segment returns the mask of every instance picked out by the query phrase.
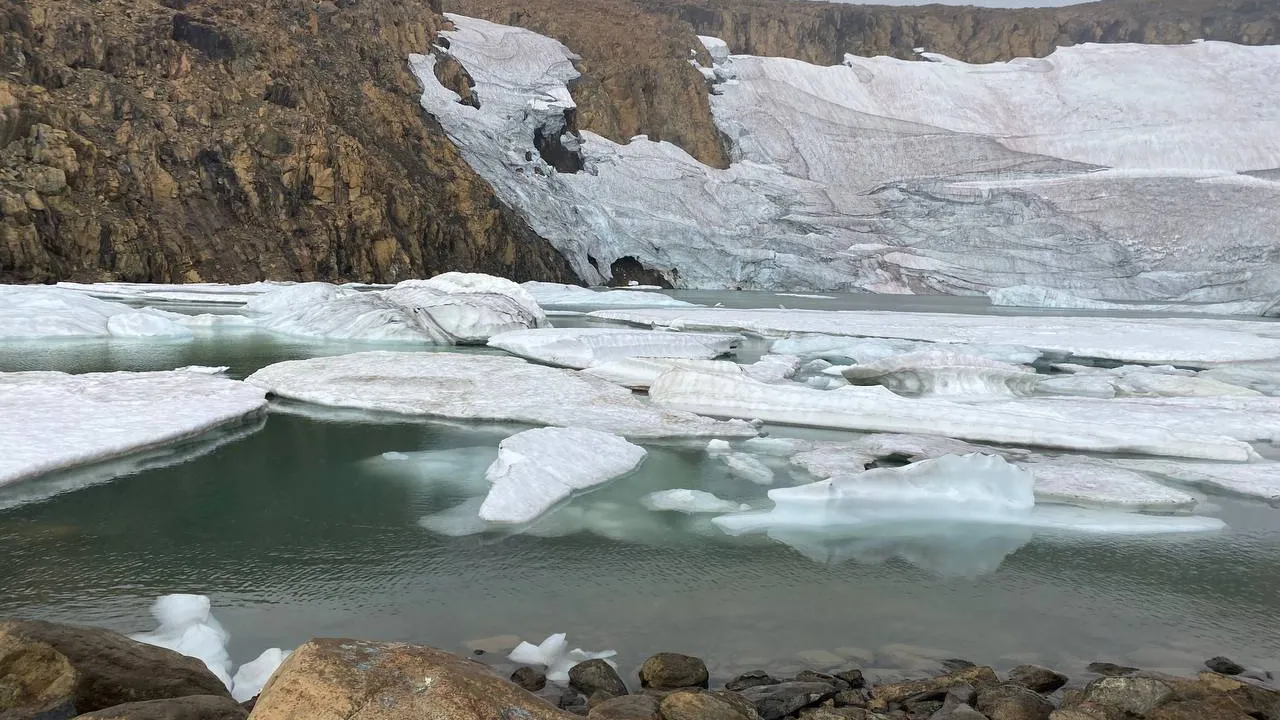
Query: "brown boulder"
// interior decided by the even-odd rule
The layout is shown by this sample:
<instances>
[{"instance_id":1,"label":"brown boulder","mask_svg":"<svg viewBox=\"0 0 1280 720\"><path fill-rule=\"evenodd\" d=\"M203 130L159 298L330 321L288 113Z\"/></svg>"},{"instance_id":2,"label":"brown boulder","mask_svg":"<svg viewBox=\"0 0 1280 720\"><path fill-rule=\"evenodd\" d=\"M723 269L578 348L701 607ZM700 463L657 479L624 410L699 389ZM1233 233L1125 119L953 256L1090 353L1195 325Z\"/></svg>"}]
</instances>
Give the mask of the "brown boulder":
<instances>
[{"instance_id":1,"label":"brown boulder","mask_svg":"<svg viewBox=\"0 0 1280 720\"><path fill-rule=\"evenodd\" d=\"M628 695L608 700L592 708L587 716L592 720L661 720L659 698L647 695Z\"/></svg>"},{"instance_id":2,"label":"brown boulder","mask_svg":"<svg viewBox=\"0 0 1280 720\"><path fill-rule=\"evenodd\" d=\"M959 685L970 685L979 688L997 684L998 679L994 671L985 665L965 668L929 679L891 683L875 686L872 691L873 697L870 707L874 709L885 709L891 703L897 703L914 696L923 696L936 693L940 699L949 688Z\"/></svg>"},{"instance_id":3,"label":"brown boulder","mask_svg":"<svg viewBox=\"0 0 1280 720\"><path fill-rule=\"evenodd\" d=\"M759 715L747 704L734 703L726 698L710 693L695 691L682 691L670 694L661 701L660 708L662 720L759 720Z\"/></svg>"},{"instance_id":4,"label":"brown boulder","mask_svg":"<svg viewBox=\"0 0 1280 720\"><path fill-rule=\"evenodd\" d=\"M1252 716L1245 712L1225 698L1219 698L1212 700L1196 700L1176 701L1160 706L1144 717L1148 720L1252 720Z\"/></svg>"},{"instance_id":5,"label":"brown boulder","mask_svg":"<svg viewBox=\"0 0 1280 720\"><path fill-rule=\"evenodd\" d=\"M325 638L311 640L295 650L273 676L260 695L251 717L255 720L346 720L355 716L363 720L492 720L504 718L527 720L567 720L573 717L493 674L487 667L431 647L399 643L384 643Z\"/></svg>"},{"instance_id":6,"label":"brown boulder","mask_svg":"<svg viewBox=\"0 0 1280 720\"><path fill-rule=\"evenodd\" d=\"M1173 686L1164 681L1153 677L1103 677L1090 682L1085 688L1082 697L1082 702L1090 702L1134 715L1143 716L1174 696Z\"/></svg>"},{"instance_id":7,"label":"brown boulder","mask_svg":"<svg viewBox=\"0 0 1280 720\"><path fill-rule=\"evenodd\" d=\"M216 696L197 696L128 703L78 716L75 720L245 720L250 713L231 698Z\"/></svg>"},{"instance_id":8,"label":"brown boulder","mask_svg":"<svg viewBox=\"0 0 1280 720\"><path fill-rule=\"evenodd\" d=\"M127 703L196 695L213 695L231 700L227 689L200 661L166 649L140 643L108 630L37 621L0 621L0 715L22 718L24 713L37 716L39 711L50 712L50 717L67 717Z\"/></svg>"},{"instance_id":9,"label":"brown boulder","mask_svg":"<svg viewBox=\"0 0 1280 720\"><path fill-rule=\"evenodd\" d=\"M613 667L603 659L591 659L578 664L572 667L569 672L569 684L589 698L601 693L614 697L629 694L626 686Z\"/></svg>"},{"instance_id":10,"label":"brown boulder","mask_svg":"<svg viewBox=\"0 0 1280 720\"><path fill-rule=\"evenodd\" d=\"M699 658L676 653L659 653L646 660L638 673L642 687L660 689L674 689L696 687L706 688L709 684L709 672L704 662Z\"/></svg>"},{"instance_id":11,"label":"brown boulder","mask_svg":"<svg viewBox=\"0 0 1280 720\"><path fill-rule=\"evenodd\" d=\"M977 695L977 709L991 720L1047 720L1054 709L1053 705L1036 692L1020 685L1008 684L984 688Z\"/></svg>"},{"instance_id":12,"label":"brown boulder","mask_svg":"<svg viewBox=\"0 0 1280 720\"><path fill-rule=\"evenodd\" d=\"M1038 693L1051 693L1063 687L1068 681L1068 677L1049 668L1037 665L1026 664L1015 667L1008 672L1008 681L1013 684L1020 685Z\"/></svg>"}]
</instances>

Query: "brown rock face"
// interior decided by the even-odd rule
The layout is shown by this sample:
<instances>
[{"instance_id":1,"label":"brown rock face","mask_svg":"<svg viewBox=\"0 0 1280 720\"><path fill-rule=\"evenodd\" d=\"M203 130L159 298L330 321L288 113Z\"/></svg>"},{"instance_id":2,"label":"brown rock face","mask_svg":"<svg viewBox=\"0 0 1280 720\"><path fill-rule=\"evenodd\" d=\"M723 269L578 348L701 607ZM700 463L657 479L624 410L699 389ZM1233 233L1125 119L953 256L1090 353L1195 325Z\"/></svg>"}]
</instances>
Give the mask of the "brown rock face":
<instances>
[{"instance_id":1,"label":"brown rock face","mask_svg":"<svg viewBox=\"0 0 1280 720\"><path fill-rule=\"evenodd\" d=\"M16 718L37 717L68 717L128 703L191 696L215 696L234 704L224 685L198 660L161 648L136 642L111 631L39 621L0 621L0 716Z\"/></svg>"},{"instance_id":2,"label":"brown rock face","mask_svg":"<svg viewBox=\"0 0 1280 720\"><path fill-rule=\"evenodd\" d=\"M230 698L213 696L188 696L188 697L129 703L78 716L75 720L245 720L249 713L241 705Z\"/></svg>"},{"instance_id":3,"label":"brown rock face","mask_svg":"<svg viewBox=\"0 0 1280 720\"><path fill-rule=\"evenodd\" d=\"M1059 8L1001 9L955 6L900 7L776 0L637 0L645 9L688 22L698 34L721 37L735 53L790 57L825 65L838 64L846 53L865 56L884 55L912 59L916 46L969 62L994 62L1020 56L1046 56L1057 47L1087 42L1185 43L1200 38L1252 44L1280 43L1280 5L1252 0L1124 0L1074 5Z\"/></svg>"},{"instance_id":4,"label":"brown rock face","mask_svg":"<svg viewBox=\"0 0 1280 720\"><path fill-rule=\"evenodd\" d=\"M406 66L409 53L429 51L442 19L431 0L317 3L306 0L104 0L32 0L0 6L0 250L0 282L44 282L62 279L152 281L310 279L391 281L449 270L483 271L519 279L575 280L565 261L497 199L417 102L420 88Z\"/></svg>"},{"instance_id":5,"label":"brown rock face","mask_svg":"<svg viewBox=\"0 0 1280 720\"><path fill-rule=\"evenodd\" d=\"M251 716L255 720L344 720L355 717L365 720L497 720L507 718L525 720L571 720L572 716L498 677L484 666L429 647L397 643L380 643L341 639L315 639L299 647L275 673L260 695Z\"/></svg>"},{"instance_id":6,"label":"brown rock face","mask_svg":"<svg viewBox=\"0 0 1280 720\"><path fill-rule=\"evenodd\" d=\"M555 38L581 57L576 65L582 76L570 89L578 108L578 126L623 144L638 134L674 143L705 164L720 168L728 167L728 156L712 118L704 78L688 62L692 48L706 65L711 62L689 25L672 18L643 12L632 0L584 0L567 3L562 0L446 0L446 9L460 14L524 28Z\"/></svg>"}]
</instances>

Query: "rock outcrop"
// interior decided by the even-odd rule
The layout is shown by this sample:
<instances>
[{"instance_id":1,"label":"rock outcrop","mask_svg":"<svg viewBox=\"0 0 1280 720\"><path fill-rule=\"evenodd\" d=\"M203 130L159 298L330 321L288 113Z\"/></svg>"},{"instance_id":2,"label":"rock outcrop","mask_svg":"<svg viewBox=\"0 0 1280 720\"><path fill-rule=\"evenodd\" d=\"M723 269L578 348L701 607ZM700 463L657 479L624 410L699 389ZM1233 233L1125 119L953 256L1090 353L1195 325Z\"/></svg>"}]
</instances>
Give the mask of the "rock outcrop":
<instances>
[{"instance_id":1,"label":"rock outcrop","mask_svg":"<svg viewBox=\"0 0 1280 720\"><path fill-rule=\"evenodd\" d=\"M428 51L444 21L432 0L386 0L375 2L287 0L247 3L236 0L29 0L0 8L0 282L98 281L244 281L262 278L391 281L449 270L474 270L521 279L575 280L563 258L499 201L417 103L420 87L405 64L409 53Z\"/></svg>"},{"instance_id":2,"label":"rock outcrop","mask_svg":"<svg viewBox=\"0 0 1280 720\"><path fill-rule=\"evenodd\" d=\"M1114 0L1052 8L1001 9L939 5L897 7L843 3L823 3L798 0L636 0L645 9L688 23L697 33L725 39L734 53L794 58L821 65L839 64L846 53L865 56L886 55L908 59L920 48L969 62L984 63L1026 56L1043 57L1058 47L1088 42L1185 43L1198 39L1221 40L1253 45L1280 43L1280 5L1252 0L1173 0L1164 3L1147 0Z\"/></svg>"}]
</instances>

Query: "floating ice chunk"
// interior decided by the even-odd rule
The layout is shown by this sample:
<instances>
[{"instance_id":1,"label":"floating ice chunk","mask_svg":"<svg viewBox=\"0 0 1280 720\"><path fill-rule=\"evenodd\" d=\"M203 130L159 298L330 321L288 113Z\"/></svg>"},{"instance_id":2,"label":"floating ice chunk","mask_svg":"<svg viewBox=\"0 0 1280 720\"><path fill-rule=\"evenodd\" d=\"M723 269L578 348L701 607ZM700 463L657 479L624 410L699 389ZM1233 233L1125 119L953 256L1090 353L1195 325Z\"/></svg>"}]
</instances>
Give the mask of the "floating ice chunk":
<instances>
[{"instance_id":1,"label":"floating ice chunk","mask_svg":"<svg viewBox=\"0 0 1280 720\"><path fill-rule=\"evenodd\" d=\"M191 438L207 431L256 416L267 407L262 389L234 380L186 370L182 371L90 373L73 375L57 372L0 373L0 485L58 470L103 460Z\"/></svg>"},{"instance_id":2,"label":"floating ice chunk","mask_svg":"<svg viewBox=\"0 0 1280 720\"><path fill-rule=\"evenodd\" d=\"M251 298L245 304L243 308L245 312L256 314L275 314L291 312L314 304L330 302L338 298L354 295L358 292L323 282L307 282L278 287Z\"/></svg>"},{"instance_id":3,"label":"floating ice chunk","mask_svg":"<svg viewBox=\"0 0 1280 720\"><path fill-rule=\"evenodd\" d=\"M188 328L161 315L98 299L73 291L44 286L0 286L0 339L83 338L166 339L185 340L193 335Z\"/></svg>"},{"instance_id":4,"label":"floating ice chunk","mask_svg":"<svg viewBox=\"0 0 1280 720\"><path fill-rule=\"evenodd\" d=\"M230 366L208 366L193 365L176 368L174 372L187 372L213 376L224 375L230 370Z\"/></svg>"},{"instance_id":5,"label":"floating ice chunk","mask_svg":"<svg viewBox=\"0 0 1280 720\"><path fill-rule=\"evenodd\" d=\"M765 532L770 539L786 544L811 561L828 566L835 566L851 561L869 565L880 565L897 558L928 572L946 578L975 578L995 572L1006 557L1031 541L1035 533L1031 528L1003 525L981 525L959 522L954 523L933 521L927 523L899 522L890 524L826 528L772 527Z\"/></svg>"},{"instance_id":6,"label":"floating ice chunk","mask_svg":"<svg viewBox=\"0 0 1280 720\"><path fill-rule=\"evenodd\" d=\"M805 441L787 438L758 437L743 441L742 448L755 454L779 457L789 457L801 450L809 448L812 444Z\"/></svg>"},{"instance_id":7,"label":"floating ice chunk","mask_svg":"<svg viewBox=\"0 0 1280 720\"><path fill-rule=\"evenodd\" d=\"M547 679L556 683L566 683L569 677L568 672L574 665L593 659L602 659L616 669L616 663L610 659L618 654L613 650L591 652L580 649L569 650L565 632L548 636L539 646L523 641L507 656L510 661L520 664L545 666Z\"/></svg>"},{"instance_id":8,"label":"floating ice chunk","mask_svg":"<svg viewBox=\"0 0 1280 720\"><path fill-rule=\"evenodd\" d=\"M630 290L591 289L573 285L532 281L528 281L520 285L531 294L538 304L545 308L560 306L581 307L628 307L693 306L693 304L659 293Z\"/></svg>"},{"instance_id":9,"label":"floating ice chunk","mask_svg":"<svg viewBox=\"0 0 1280 720\"><path fill-rule=\"evenodd\" d=\"M1229 427L1257 434L1260 429L1271 430L1270 421L1260 428L1255 425L1263 419L1280 423L1278 408L1235 407L1218 409L1175 405L1177 400L1162 400L1169 405L1142 405L1137 401L1088 401L1045 399L1025 399L969 405L940 400L903 398L879 387L847 387L829 391L819 391L796 385L766 385L740 375L674 370L661 376L650 388L651 399L663 406L720 417L758 418L768 422L868 431L937 434L961 439L1102 452L1124 452L1245 462L1256 455L1248 444L1225 434L1231 430L1207 427L1207 419L1238 421ZM1209 403L1220 399L1197 399L1197 403ZM1263 397L1230 400L1271 400ZM1244 425L1247 419L1255 422L1254 428Z\"/></svg>"},{"instance_id":10,"label":"floating ice chunk","mask_svg":"<svg viewBox=\"0 0 1280 720\"><path fill-rule=\"evenodd\" d=\"M1037 387L1037 393L1044 395L1056 395L1102 399L1108 399L1116 396L1116 388L1112 377L1095 374L1074 374L1042 378Z\"/></svg>"},{"instance_id":11,"label":"floating ice chunk","mask_svg":"<svg viewBox=\"0 0 1280 720\"><path fill-rule=\"evenodd\" d=\"M1029 347L1013 345L988 345L954 344L817 334L802 334L773 341L771 347L772 351L778 353L793 353L802 357L815 357L841 363L851 360L859 364L870 364L904 354L925 351L942 351L988 359L1017 365L1034 363L1042 353Z\"/></svg>"},{"instance_id":12,"label":"floating ice chunk","mask_svg":"<svg viewBox=\"0 0 1280 720\"><path fill-rule=\"evenodd\" d=\"M1041 380L1032 369L966 354L955 353L939 349L912 352L887 358L872 363L850 366L841 371L842 376L855 385L881 385L899 394L931 396L993 397L1029 396Z\"/></svg>"},{"instance_id":13,"label":"floating ice chunk","mask_svg":"<svg viewBox=\"0 0 1280 720\"><path fill-rule=\"evenodd\" d=\"M771 354L763 355L757 362L742 366L748 376L761 382L770 383L781 382L794 376L799 369L801 360L798 356L793 355Z\"/></svg>"},{"instance_id":14,"label":"floating ice chunk","mask_svg":"<svg viewBox=\"0 0 1280 720\"><path fill-rule=\"evenodd\" d=\"M733 512L748 510L751 506L722 499L709 492L687 489L672 489L650 493L642 498L641 502L649 509L660 511L676 511L688 514Z\"/></svg>"},{"instance_id":15,"label":"floating ice chunk","mask_svg":"<svg viewBox=\"0 0 1280 720\"><path fill-rule=\"evenodd\" d=\"M160 626L152 632L132 635L133 640L165 648L201 660L213 674L230 689L232 685L232 662L226 650L230 636L212 615L210 599L205 596L189 594L172 594L159 597L152 606L151 613Z\"/></svg>"},{"instance_id":16,"label":"floating ice chunk","mask_svg":"<svg viewBox=\"0 0 1280 720\"><path fill-rule=\"evenodd\" d=\"M420 518L418 524L431 532L450 537L462 537L480 534L490 529L489 524L479 516L480 507L484 502L484 496L477 496L466 500L455 506L440 512Z\"/></svg>"},{"instance_id":17,"label":"floating ice chunk","mask_svg":"<svg viewBox=\"0 0 1280 720\"><path fill-rule=\"evenodd\" d=\"M1196 463L1146 459L1117 459L1110 462L1121 467L1148 473L1175 481L1212 489L1225 490L1232 493L1261 498L1271 502L1280 501L1280 463L1223 464L1219 463Z\"/></svg>"},{"instance_id":18,"label":"floating ice chunk","mask_svg":"<svg viewBox=\"0 0 1280 720\"><path fill-rule=\"evenodd\" d=\"M600 363L587 368L581 372L636 390L646 390L663 373L672 369L689 369L713 372L744 373L763 382L780 382L795 371L795 364L791 362L788 356L774 356L768 355L749 365L740 365L726 360L698 360L642 357L628 358Z\"/></svg>"},{"instance_id":19,"label":"floating ice chunk","mask_svg":"<svg viewBox=\"0 0 1280 720\"><path fill-rule=\"evenodd\" d=\"M380 351L281 362L261 369L245 380L280 397L321 405L425 417L516 422L530 424L587 427L630 437L675 437L754 436L759 433L746 422L719 422L687 413L666 411L641 402L629 390L578 372L532 364L518 358L452 353L400 353Z\"/></svg>"},{"instance_id":20,"label":"floating ice chunk","mask_svg":"<svg viewBox=\"0 0 1280 720\"><path fill-rule=\"evenodd\" d=\"M774 473L770 468L754 456L744 453L733 452L723 456L723 460L731 475L741 478L760 485L771 485L774 481Z\"/></svg>"},{"instance_id":21,"label":"floating ice chunk","mask_svg":"<svg viewBox=\"0 0 1280 720\"><path fill-rule=\"evenodd\" d=\"M394 461L401 461L409 459L409 455L405 453L396 451L383 452L380 457L387 460Z\"/></svg>"},{"instance_id":22,"label":"floating ice chunk","mask_svg":"<svg viewBox=\"0 0 1280 720\"><path fill-rule=\"evenodd\" d=\"M1257 396L1263 394L1256 391L1219 381L1209 377L1190 377L1154 372L1129 372L1118 377L1114 382L1118 395L1134 397L1199 397L1226 396Z\"/></svg>"},{"instance_id":23,"label":"floating ice chunk","mask_svg":"<svg viewBox=\"0 0 1280 720\"><path fill-rule=\"evenodd\" d=\"M775 337L798 333L814 333L961 344L1027 346L1047 352L1146 364L1168 364L1199 367L1220 363L1280 359L1280 338L1274 337L1275 324L1259 321L1172 318L1040 317L853 311L692 308L684 309L606 310L589 313L589 317L647 326L704 331L740 331ZM773 352L803 354L788 346L775 343Z\"/></svg>"},{"instance_id":24,"label":"floating ice chunk","mask_svg":"<svg viewBox=\"0 0 1280 720\"><path fill-rule=\"evenodd\" d=\"M240 666L232 678L231 687L232 697L238 702L245 702L257 696L274 673L291 653L277 648L271 648L264 651L255 659Z\"/></svg>"},{"instance_id":25,"label":"floating ice chunk","mask_svg":"<svg viewBox=\"0 0 1280 720\"><path fill-rule=\"evenodd\" d=\"M712 455L719 455L732 452L732 446L726 441L722 439L712 439L707 443L706 450L707 454Z\"/></svg>"},{"instance_id":26,"label":"floating ice chunk","mask_svg":"<svg viewBox=\"0 0 1280 720\"><path fill-rule=\"evenodd\" d=\"M159 303L203 304L226 306L242 305L263 294L290 284L278 282L260 282L245 284L201 283L173 284L107 282L103 283L88 283L58 282L58 288L77 292L101 299L139 301L150 304Z\"/></svg>"},{"instance_id":27,"label":"floating ice chunk","mask_svg":"<svg viewBox=\"0 0 1280 720\"><path fill-rule=\"evenodd\" d=\"M828 479L837 475L846 475L862 472L866 466L875 460L876 456L852 444L844 443L826 443L796 454L789 459L791 464L820 479Z\"/></svg>"},{"instance_id":28,"label":"floating ice chunk","mask_svg":"<svg viewBox=\"0 0 1280 720\"><path fill-rule=\"evenodd\" d=\"M1034 478L1035 495L1038 501L1059 502L1077 505L1118 507L1134 510L1190 510L1198 504L1198 498L1193 495L1161 484L1145 476L1104 461L1082 456L1051 458L1036 455L1028 460L1017 462L1018 466L1031 472Z\"/></svg>"},{"instance_id":29,"label":"floating ice chunk","mask_svg":"<svg viewBox=\"0 0 1280 720\"><path fill-rule=\"evenodd\" d=\"M1059 363L1055 368L1074 373L1067 376L1044 378L1037 389L1039 393L1046 394L1101 398L1120 397L1176 397L1253 396L1262 394L1257 391L1217 380L1210 376L1168 366L1126 366L1111 369L1095 368Z\"/></svg>"},{"instance_id":30,"label":"floating ice chunk","mask_svg":"<svg viewBox=\"0 0 1280 720\"><path fill-rule=\"evenodd\" d=\"M1198 377L1207 378L1257 391L1269 396L1280 396L1280 368L1221 366L1200 372Z\"/></svg>"},{"instance_id":31,"label":"floating ice chunk","mask_svg":"<svg viewBox=\"0 0 1280 720\"><path fill-rule=\"evenodd\" d=\"M532 429L509 437L500 442L498 457L485 473L492 486L479 511L480 517L489 522L516 524L530 522L573 493L599 485L635 469L645 457L646 451L620 437L590 429L571 427Z\"/></svg>"},{"instance_id":32,"label":"floating ice chunk","mask_svg":"<svg viewBox=\"0 0 1280 720\"><path fill-rule=\"evenodd\" d=\"M549 364L579 369L628 358L676 358L709 360L729 353L741 340L740 335L676 333L609 328L547 328L535 330L519 330L497 334L489 339L488 344L526 358Z\"/></svg>"},{"instance_id":33,"label":"floating ice chunk","mask_svg":"<svg viewBox=\"0 0 1280 720\"><path fill-rule=\"evenodd\" d=\"M486 469L496 459L498 452L493 446L472 446L445 449L410 452L389 452L364 460L361 464L371 472L408 479L418 484L442 487L470 494L483 494L490 488L485 476Z\"/></svg>"}]
</instances>

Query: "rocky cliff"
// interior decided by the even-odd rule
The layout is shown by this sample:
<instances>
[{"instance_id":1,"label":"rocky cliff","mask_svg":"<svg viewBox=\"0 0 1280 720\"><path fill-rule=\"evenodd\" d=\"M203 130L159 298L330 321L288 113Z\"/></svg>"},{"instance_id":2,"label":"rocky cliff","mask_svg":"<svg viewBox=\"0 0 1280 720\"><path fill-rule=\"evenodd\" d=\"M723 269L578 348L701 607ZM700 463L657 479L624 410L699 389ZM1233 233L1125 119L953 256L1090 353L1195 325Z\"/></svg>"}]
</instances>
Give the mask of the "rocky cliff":
<instances>
[{"instance_id":1,"label":"rocky cliff","mask_svg":"<svg viewBox=\"0 0 1280 720\"><path fill-rule=\"evenodd\" d=\"M405 65L408 54L428 50L444 20L429 0L271 0L249 3L233 0L29 0L0 7L0 275L0 282L45 282L57 280L205 281L270 278L389 281L447 270L475 270L517 278L575 279L562 257L498 200L418 103L420 87Z\"/></svg>"},{"instance_id":2,"label":"rocky cliff","mask_svg":"<svg viewBox=\"0 0 1280 720\"><path fill-rule=\"evenodd\" d=\"M938 5L899 7L789 0L636 0L646 10L688 23L699 34L721 37L735 53L794 58L822 65L838 64L846 53L865 56L886 55L910 59L918 47L970 62L983 63L1028 56L1043 57L1058 47L1088 42L1183 43L1202 38L1254 45L1280 43L1280 4L1270 0L1113 0L1055 8L1000 9Z\"/></svg>"}]
</instances>

